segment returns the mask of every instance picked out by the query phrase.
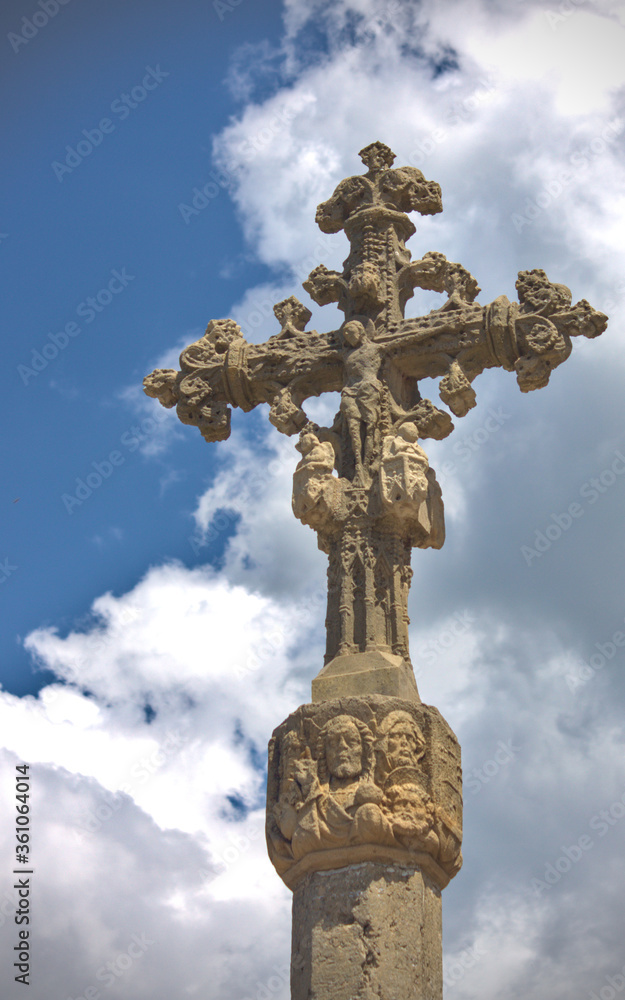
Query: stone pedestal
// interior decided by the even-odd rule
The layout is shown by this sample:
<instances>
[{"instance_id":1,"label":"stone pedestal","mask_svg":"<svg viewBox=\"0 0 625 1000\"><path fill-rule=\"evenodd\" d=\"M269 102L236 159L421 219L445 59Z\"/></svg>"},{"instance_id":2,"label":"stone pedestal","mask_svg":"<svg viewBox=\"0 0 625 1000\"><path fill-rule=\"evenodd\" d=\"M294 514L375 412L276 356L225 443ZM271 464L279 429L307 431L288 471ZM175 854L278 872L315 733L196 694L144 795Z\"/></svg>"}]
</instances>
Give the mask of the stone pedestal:
<instances>
[{"instance_id":1,"label":"stone pedestal","mask_svg":"<svg viewBox=\"0 0 625 1000\"><path fill-rule=\"evenodd\" d=\"M294 889L291 982L291 1000L443 1000L441 937L441 892L428 876L418 869L394 865L366 862L332 871L311 873Z\"/></svg>"},{"instance_id":2,"label":"stone pedestal","mask_svg":"<svg viewBox=\"0 0 625 1000\"><path fill-rule=\"evenodd\" d=\"M293 894L292 1000L442 1000L441 891L461 867L462 805L460 750L456 737L438 711L416 700L377 694L339 697L302 706L275 730L269 748L267 815L267 840L270 859Z\"/></svg>"}]
</instances>

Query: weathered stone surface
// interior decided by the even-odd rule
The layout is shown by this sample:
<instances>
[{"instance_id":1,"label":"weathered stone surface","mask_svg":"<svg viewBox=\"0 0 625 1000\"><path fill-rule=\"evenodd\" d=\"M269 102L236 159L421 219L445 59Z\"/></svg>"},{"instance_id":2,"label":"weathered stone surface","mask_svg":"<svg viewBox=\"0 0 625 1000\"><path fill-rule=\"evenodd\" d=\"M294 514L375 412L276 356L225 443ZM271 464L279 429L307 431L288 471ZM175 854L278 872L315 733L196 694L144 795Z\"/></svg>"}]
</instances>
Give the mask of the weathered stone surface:
<instances>
[{"instance_id":1,"label":"weathered stone surface","mask_svg":"<svg viewBox=\"0 0 625 1000\"><path fill-rule=\"evenodd\" d=\"M420 702L416 681L412 667L404 658L376 650L372 652L339 655L326 664L312 682L312 701L317 702L333 700L340 698L373 694L393 696L412 701Z\"/></svg>"},{"instance_id":2,"label":"weathered stone surface","mask_svg":"<svg viewBox=\"0 0 625 1000\"><path fill-rule=\"evenodd\" d=\"M270 744L267 801L267 839L270 858L285 882L292 888L310 871L322 871L370 860L419 866L442 889L461 867L462 803L460 749L456 737L436 709L416 702L378 695L358 698L346 698L302 706L275 730Z\"/></svg>"},{"instance_id":3,"label":"weathered stone surface","mask_svg":"<svg viewBox=\"0 0 625 1000\"><path fill-rule=\"evenodd\" d=\"M450 415L421 396L420 381L440 377L439 396L457 418L464 416L477 402L473 382L484 369L497 366L515 372L522 392L546 386L552 370L569 357L573 336L595 337L606 328L607 318L583 300L572 306L570 292L564 285L551 283L541 269L518 273L518 305L502 296L484 307L477 302L478 283L463 266L434 251L413 262L405 244L416 229L406 213L436 214L442 211L441 188L413 167L393 169L394 153L379 141L360 151L367 173L343 180L317 211L317 223L325 233L345 232L351 248L341 273L318 266L303 284L317 304L336 302L346 318L340 328L325 334L305 329L312 313L292 295L274 307L281 330L264 344L247 343L238 324L229 319L211 320L203 337L180 354L180 370L156 370L144 380L145 391L167 407L176 406L181 421L197 426L207 441L223 440L230 435L230 406L250 410L261 402L270 404L269 419L285 435L300 434L298 448L302 456L294 475L293 508L297 517L317 531L319 546L329 555L326 665L336 657L375 652L400 657L409 665L407 604L412 547L441 547L444 541L444 515L440 488L420 441L445 438L454 428ZM306 399L327 391L341 392L340 408L331 427L317 427L303 409ZM436 290L447 298L426 316L405 320L404 307L416 288Z\"/></svg>"},{"instance_id":4,"label":"weathered stone surface","mask_svg":"<svg viewBox=\"0 0 625 1000\"><path fill-rule=\"evenodd\" d=\"M518 304L502 296L483 306L476 301L479 285L464 267L433 251L413 262L405 243L416 231L406 212L441 213L441 188L413 167L393 169L394 153L378 141L360 151L366 174L344 179L316 214L323 233L345 232L351 246L341 273L316 266L303 286L317 304L337 303L345 318L338 329L325 333L305 330L312 313L292 295L273 308L281 329L264 344L250 344L232 319L211 320L204 336L181 352L179 370L156 370L144 380L145 393L176 409L182 422L197 426L208 442L228 438L232 405L247 411L262 403L269 403L269 419L281 433L298 436L299 459L293 481L293 513L317 533L319 546L328 556L327 645L323 669L313 683L313 704L302 706L274 731L269 754L267 836L270 858L286 883L294 889L293 998L305 1000L441 1000L440 891L460 868L462 827L460 752L456 737L435 709L421 704L408 653L408 606L411 548L442 547L445 535L442 493L421 442L444 439L453 429L451 415L420 395L423 379L439 379L439 399L459 419L476 405L475 378L489 367L514 372L523 393L546 386L552 371L570 356L574 336L597 337L608 321L584 299L573 305L569 289L548 279L543 270L521 271L516 282ZM340 392L340 407L330 428L315 425L304 411L306 400L328 391ZM404 308L416 288L439 291L446 299L426 316L405 320Z\"/></svg>"},{"instance_id":5,"label":"weathered stone surface","mask_svg":"<svg viewBox=\"0 0 625 1000\"><path fill-rule=\"evenodd\" d=\"M291 1000L442 1000L441 892L420 869L396 865L367 862L328 872L316 872L303 879L294 891L293 910Z\"/></svg>"}]
</instances>

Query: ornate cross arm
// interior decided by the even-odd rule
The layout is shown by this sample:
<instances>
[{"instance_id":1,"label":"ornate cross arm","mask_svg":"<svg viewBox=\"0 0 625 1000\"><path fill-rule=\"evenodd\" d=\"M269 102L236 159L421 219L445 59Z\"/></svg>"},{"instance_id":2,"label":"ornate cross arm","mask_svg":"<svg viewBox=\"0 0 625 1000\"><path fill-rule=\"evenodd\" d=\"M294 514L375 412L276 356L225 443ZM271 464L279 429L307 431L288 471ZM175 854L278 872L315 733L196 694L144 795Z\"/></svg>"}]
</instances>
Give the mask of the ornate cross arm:
<instances>
[{"instance_id":1,"label":"ornate cross arm","mask_svg":"<svg viewBox=\"0 0 625 1000\"><path fill-rule=\"evenodd\" d=\"M282 325L281 332L262 345L248 344L239 327L233 320L212 320L202 338L185 349L180 356L180 371L159 368L144 379L144 391L167 407L176 406L181 422L198 426L206 441L225 440L230 434L231 405L247 411L264 402L270 403L270 420L282 433L293 434L301 430L308 420L300 406L305 399L328 389L341 390L341 354L338 335L303 331L312 314L294 296L274 306L274 313Z\"/></svg>"},{"instance_id":2,"label":"ornate cross arm","mask_svg":"<svg viewBox=\"0 0 625 1000\"><path fill-rule=\"evenodd\" d=\"M441 253L431 253L401 269L400 278L411 291L416 286L449 294L443 307L417 319L403 320L389 329L374 327L373 340L381 347L387 368L396 368L402 376L417 380L444 376L439 389L440 397L456 416L463 416L476 402L471 382L487 367L500 367L516 372L519 386L524 393L547 385L551 371L570 356L573 336L597 337L607 326L607 317L582 300L571 307L571 293L565 285L550 283L543 270L521 271L516 284L520 305L502 296L483 308L473 301L479 289L475 280L460 264L450 263ZM181 353L181 371L158 369L144 379L145 392L167 407L175 406L182 422L197 425L207 441L223 440L230 435L230 404L247 411L263 401L271 404L270 419L283 433L296 434L308 422L301 404L322 391L342 390L346 341L341 331L324 334L304 331L311 313L293 297L275 305L276 317L283 323L281 332L262 345L249 344L233 320L212 320L204 336ZM344 278L319 267L304 284L320 304L337 300L348 291ZM433 436L422 429L421 437Z\"/></svg>"},{"instance_id":3,"label":"ornate cross arm","mask_svg":"<svg viewBox=\"0 0 625 1000\"><path fill-rule=\"evenodd\" d=\"M572 349L571 337L595 338L607 327L607 317L592 308L585 299L571 306L571 291L564 285L551 283L543 270L521 271L516 284L520 303L511 303L504 295L483 308L472 301L478 289L474 279L458 264L449 264L441 254L428 254L415 265L418 286L448 292L449 298L440 309L416 320L405 320L395 329L381 334L375 339L387 348L390 361L397 366L402 375L418 379L443 376L439 388L440 397L457 417L464 416L475 404L475 392L470 383L486 368L499 367L516 372L518 385L523 393L546 386L552 371L568 358ZM421 269L421 265L435 257L439 275Z\"/></svg>"},{"instance_id":4,"label":"ornate cross arm","mask_svg":"<svg viewBox=\"0 0 625 1000\"><path fill-rule=\"evenodd\" d=\"M263 344L249 344L233 319L211 320L203 336L180 353L180 370L158 369L144 380L145 393L177 411L180 421L197 426L207 441L223 440L230 435L231 406L247 411L268 402L270 420L283 434L299 434L292 500L294 515L316 532L319 546L328 556L325 664L312 683L312 703L297 710L274 732L269 749L266 834L270 859L294 895L292 996L392 996L442 997L442 973L428 955L440 934L440 891L461 867L462 794L459 744L437 710L421 703L410 661L408 604L412 547L440 548L446 538L441 490L420 440L445 438L454 429L450 414L421 396L421 381L438 377L440 399L457 418L464 415L477 403L473 382L484 369L498 366L514 373L523 393L547 385L552 371L570 356L574 336L597 337L606 327L608 318L583 300L573 305L568 287L550 282L543 270L520 271L516 284L518 303L501 296L485 306L477 303L478 284L466 268L433 251L413 262L405 241L416 232L406 213L435 214L442 211L441 188L412 167L393 169L394 153L379 141L360 151L367 173L345 179L317 210L317 223L325 233L345 232L351 246L341 272L317 266L303 285L317 305L336 302L345 317L337 331L306 331L312 312L292 296L273 307L281 329ZM374 943L389 915L379 904L382 889L409 914L401 933L403 976L396 975L394 960L363 962L362 955L381 956ZM339 409L330 427L318 427L305 415L305 400L329 390L340 393ZM444 304L427 315L405 319L405 304L418 288L445 294ZM337 940L353 957L328 974ZM340 904L322 913L330 883ZM345 987L347 966L357 970ZM328 874L321 893L318 872Z\"/></svg>"}]
</instances>

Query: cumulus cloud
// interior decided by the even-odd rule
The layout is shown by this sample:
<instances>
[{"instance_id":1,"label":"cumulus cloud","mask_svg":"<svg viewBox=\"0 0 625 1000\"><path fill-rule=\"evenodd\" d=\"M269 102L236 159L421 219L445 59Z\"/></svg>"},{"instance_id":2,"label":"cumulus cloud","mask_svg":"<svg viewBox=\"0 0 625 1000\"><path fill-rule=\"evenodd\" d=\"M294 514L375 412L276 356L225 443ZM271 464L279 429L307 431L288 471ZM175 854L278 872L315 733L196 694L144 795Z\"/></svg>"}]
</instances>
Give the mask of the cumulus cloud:
<instances>
[{"instance_id":1,"label":"cumulus cloud","mask_svg":"<svg viewBox=\"0 0 625 1000\"><path fill-rule=\"evenodd\" d=\"M264 758L271 729L292 707L306 697L305 687L291 673L290 651L303 642L311 625L296 619L285 629L284 606L243 586L231 585L208 567L189 571L175 564L154 568L132 591L117 598L109 594L94 602L92 628L61 637L51 629L40 629L26 639L32 653L64 682L45 686L35 698L0 694L0 712L6 747L2 768L5 793L14 783L15 763L30 761L39 923L31 945L41 959L54 955L52 979L33 984L34 996L82 995L89 985L122 997L205 993L207 981L215 998L254 990L284 967L283 938L288 932L288 894L269 865L264 845ZM126 969L124 956L137 936L150 944ZM4 915L10 915L11 887L6 885ZM4 853L12 851L11 831L5 828ZM289 995L283 975L277 997ZM61 910L61 921L40 919ZM14 807L8 792L5 815Z\"/></svg>"},{"instance_id":2,"label":"cumulus cloud","mask_svg":"<svg viewBox=\"0 0 625 1000\"><path fill-rule=\"evenodd\" d=\"M251 840L248 831L238 831L222 848L223 862L218 851L211 852L202 838L171 828L162 828L127 795L119 799L109 796L98 782L56 766L36 764L30 769L35 806L32 819L37 831L35 873L31 877L31 950L46 975L32 975L30 993L37 998L54 997L108 996L141 1000L155 996L235 996L276 974L273 965L284 966L276 939L288 931L288 899L273 878L267 879L269 865L257 850L260 821ZM0 904L4 970L11 969L16 931L12 921L15 891L6 884ZM16 756L3 751L0 767L4 791L13 784ZM11 833L5 825L2 836L4 856L13 852ZM277 998L284 1000L289 995L283 976ZM14 804L3 791L3 807L8 811ZM20 983L3 995L17 998ZM229 892L218 891L219 884L230 881ZM244 897L240 883L248 884Z\"/></svg>"}]
</instances>

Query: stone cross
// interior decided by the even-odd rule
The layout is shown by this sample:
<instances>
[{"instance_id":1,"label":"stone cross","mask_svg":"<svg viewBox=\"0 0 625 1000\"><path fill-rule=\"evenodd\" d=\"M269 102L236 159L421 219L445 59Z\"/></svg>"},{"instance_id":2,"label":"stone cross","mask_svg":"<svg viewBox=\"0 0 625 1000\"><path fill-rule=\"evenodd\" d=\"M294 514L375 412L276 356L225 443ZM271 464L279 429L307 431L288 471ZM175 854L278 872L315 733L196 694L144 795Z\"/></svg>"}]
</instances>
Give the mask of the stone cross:
<instances>
[{"instance_id":1,"label":"stone cross","mask_svg":"<svg viewBox=\"0 0 625 1000\"><path fill-rule=\"evenodd\" d=\"M462 806L459 745L439 713L420 702L409 655L407 610L412 547L441 547L445 538L442 494L420 440L445 438L454 429L450 415L421 395L420 382L439 377L439 399L459 418L477 403L473 382L485 368L500 367L514 373L522 392L546 386L552 371L570 356L573 336L597 337L608 321L584 299L572 306L569 288L549 281L543 270L521 271L517 279L518 304L502 296L484 307L475 301L480 289L468 270L434 251L413 262L405 243L416 231L407 213L434 214L442 212L441 189L414 167L392 168L394 153L379 141L360 151L367 173L342 180L329 200L318 206L316 220L323 233L345 232L351 246L341 274L319 265L303 284L316 304L337 303L345 318L339 329L324 333L305 330L312 313L293 296L273 308L281 329L264 344L249 344L233 320L211 320L203 337L180 354L180 371L158 369L144 380L145 390L212 442L229 437L231 405L247 411L268 402L270 420L281 433L299 435L293 489L293 513L317 532L319 546L329 556L326 663L312 684L313 704L301 707L275 731L270 746L267 835L270 858L294 895L292 994L293 1000L346 1000L384 996L441 998L440 891L460 868ZM340 392L340 407L331 427L319 427L306 416L305 401L326 391ZM446 294L442 306L417 319L404 319L404 307L416 287ZM403 921L393 919L398 905L403 906Z\"/></svg>"}]
</instances>

